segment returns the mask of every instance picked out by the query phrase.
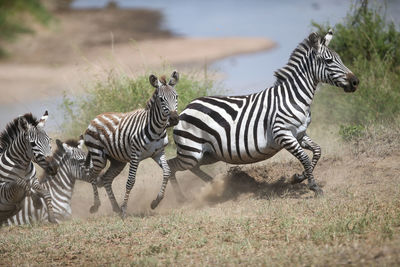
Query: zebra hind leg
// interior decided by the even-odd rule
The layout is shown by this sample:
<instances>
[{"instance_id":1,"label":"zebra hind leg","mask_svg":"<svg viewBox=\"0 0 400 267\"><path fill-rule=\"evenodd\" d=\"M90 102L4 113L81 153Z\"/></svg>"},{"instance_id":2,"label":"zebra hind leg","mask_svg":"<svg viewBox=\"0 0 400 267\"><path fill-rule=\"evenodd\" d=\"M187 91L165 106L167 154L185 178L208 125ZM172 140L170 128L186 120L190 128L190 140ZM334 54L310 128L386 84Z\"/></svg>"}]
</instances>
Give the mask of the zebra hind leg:
<instances>
[{"instance_id":1,"label":"zebra hind leg","mask_svg":"<svg viewBox=\"0 0 400 267\"><path fill-rule=\"evenodd\" d=\"M159 154L154 157L153 158L163 170L163 180L162 185L156 199L152 201L151 205L151 209L155 209L163 198L164 198L165 190L169 178L171 173L170 168L167 162L164 151L163 149Z\"/></svg>"},{"instance_id":2,"label":"zebra hind leg","mask_svg":"<svg viewBox=\"0 0 400 267\"><path fill-rule=\"evenodd\" d=\"M179 203L182 203L187 201L186 197L184 195L176 178L176 172L179 171L189 170L191 169L198 164L198 160L194 157L190 156L185 156L182 154L178 152L178 156L174 158L167 161L168 165L170 168L171 173L169 179L170 180L175 193L176 199Z\"/></svg>"},{"instance_id":3,"label":"zebra hind leg","mask_svg":"<svg viewBox=\"0 0 400 267\"><path fill-rule=\"evenodd\" d=\"M313 171L317 163L321 156L321 147L310 138L309 136L305 135L300 142L301 147L310 151L312 151L313 155L311 164L312 164ZM304 170L302 174L294 174L292 178L292 183L294 184L303 182L306 178L307 180Z\"/></svg>"},{"instance_id":4,"label":"zebra hind leg","mask_svg":"<svg viewBox=\"0 0 400 267\"><path fill-rule=\"evenodd\" d=\"M212 154L208 152L204 152L203 155L203 156L197 165L191 169L189 170L203 180L205 182L211 182L213 181L213 177L212 177L208 174L202 170L200 168L201 165L207 165L216 163L218 161Z\"/></svg>"},{"instance_id":5,"label":"zebra hind leg","mask_svg":"<svg viewBox=\"0 0 400 267\"><path fill-rule=\"evenodd\" d=\"M122 212L120 207L119 206L112 189L112 183L115 178L116 177L120 174L126 165L128 163L118 161L114 159L110 159L110 166L104 174L98 179L98 183L103 183L109 199L111 203L113 211L120 214Z\"/></svg>"},{"instance_id":6,"label":"zebra hind leg","mask_svg":"<svg viewBox=\"0 0 400 267\"><path fill-rule=\"evenodd\" d=\"M126 190L124 198L123 203L121 206L121 218L124 219L126 218L127 205L129 198L130 192L132 189L135 183L136 176L136 172L139 164L139 162L138 158L136 154L133 154L131 157L128 179L126 185Z\"/></svg>"},{"instance_id":7,"label":"zebra hind leg","mask_svg":"<svg viewBox=\"0 0 400 267\"><path fill-rule=\"evenodd\" d=\"M288 151L299 160L302 164L304 168L304 173L307 178L308 182L308 186L310 190L314 191L316 196L320 196L323 195L323 191L316 183L313 174L313 166L307 154L306 154L296 138L295 139L289 130L286 134L278 134L279 138L275 139L275 142L279 144Z\"/></svg>"},{"instance_id":8,"label":"zebra hind leg","mask_svg":"<svg viewBox=\"0 0 400 267\"><path fill-rule=\"evenodd\" d=\"M213 178L209 175L200 169L200 166L197 166L189 170L193 173L203 180L203 181L209 183L207 182L212 182L213 180Z\"/></svg>"}]
</instances>

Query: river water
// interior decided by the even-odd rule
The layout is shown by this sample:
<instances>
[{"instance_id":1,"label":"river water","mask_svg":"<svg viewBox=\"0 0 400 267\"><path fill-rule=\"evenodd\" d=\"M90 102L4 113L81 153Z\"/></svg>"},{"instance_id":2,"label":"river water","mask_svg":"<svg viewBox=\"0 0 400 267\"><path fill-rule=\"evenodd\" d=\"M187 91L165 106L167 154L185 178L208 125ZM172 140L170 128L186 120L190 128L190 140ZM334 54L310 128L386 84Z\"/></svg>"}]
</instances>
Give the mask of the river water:
<instances>
[{"instance_id":1,"label":"river water","mask_svg":"<svg viewBox=\"0 0 400 267\"><path fill-rule=\"evenodd\" d=\"M174 0L117 0L116 3L123 8L143 8L160 10L164 15L164 27L179 35L190 37L226 37L230 36L245 37L265 37L275 41L278 45L275 49L258 53L235 56L224 59L211 64L210 68L224 73L223 87L228 94L246 94L259 91L273 84L273 72L279 68L285 65L291 52L312 30L311 21L333 25L342 21L350 7L352 1L346 0L256 0L188 0L184 1ZM75 0L73 8L105 7L109 0ZM400 1L387 1L387 17L399 24Z\"/></svg>"}]
</instances>

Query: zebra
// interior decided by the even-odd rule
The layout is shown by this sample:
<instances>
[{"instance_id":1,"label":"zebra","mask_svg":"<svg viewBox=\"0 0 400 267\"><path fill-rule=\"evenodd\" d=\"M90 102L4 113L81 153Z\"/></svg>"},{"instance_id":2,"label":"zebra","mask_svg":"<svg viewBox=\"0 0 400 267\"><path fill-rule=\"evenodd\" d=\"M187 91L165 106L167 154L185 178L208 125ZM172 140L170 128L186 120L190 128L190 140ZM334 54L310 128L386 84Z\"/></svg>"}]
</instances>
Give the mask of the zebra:
<instances>
[{"instance_id":1,"label":"zebra","mask_svg":"<svg viewBox=\"0 0 400 267\"><path fill-rule=\"evenodd\" d=\"M163 180L161 188L156 198L150 205L156 207L163 197L170 173L166 158L164 151L164 147L168 144L168 136L165 128L177 125L179 116L177 112L178 96L175 87L179 80L179 73L174 70L168 82L164 75L159 79L154 75L149 75L149 82L155 89L154 93L147 103L145 109L137 109L131 112L125 113L105 113L98 115L95 119L91 121L87 129L84 134L84 140L93 161L92 182L95 198L94 204L90 209L91 213L96 212L100 204L96 184L104 185L114 212L119 212L122 218L126 218L126 212L127 204L130 192L135 182L136 171L140 161L149 157L156 161L163 171ZM113 180L124 168L128 162L130 163L129 172L123 204L119 207L112 190L112 184ZM101 170L106 166L107 160L110 160L110 166L104 174L97 178Z\"/></svg>"},{"instance_id":2,"label":"zebra","mask_svg":"<svg viewBox=\"0 0 400 267\"><path fill-rule=\"evenodd\" d=\"M48 173L52 175L56 175L58 167L57 164L51 156L51 150L50 139L44 129L45 123L48 118L48 112L46 111L39 121L30 113L20 116L7 124L6 128L0 135L0 145L1 149L0 160L0 223L17 213L22 208L21 203L26 196L31 195L34 201L35 206L39 207L41 204L39 197L44 198L49 214L48 218L49 222L56 223L51 201L51 197L48 191L40 185L36 175L36 170L33 161L40 166Z\"/></svg>"},{"instance_id":3,"label":"zebra","mask_svg":"<svg viewBox=\"0 0 400 267\"><path fill-rule=\"evenodd\" d=\"M83 139L78 141L71 139L63 143L58 139L56 140L57 148L53 155L54 159L58 164L59 167L58 172L54 177L46 173L44 175L40 182L42 186L50 192L55 218L58 223L62 221L67 220L71 217L71 208L70 204L76 179L88 181L90 175L91 161L90 155L86 156L86 154L82 149L83 143ZM34 205L31 197L26 197L22 205L22 209L15 215L7 220L6 224L11 225L32 224L35 222L45 222L48 218L47 208L42 205L42 208L37 209Z\"/></svg>"},{"instance_id":4,"label":"zebra","mask_svg":"<svg viewBox=\"0 0 400 267\"><path fill-rule=\"evenodd\" d=\"M317 33L312 33L298 45L292 53L286 66L275 72L276 82L273 86L255 94L240 96L209 96L198 98L190 102L179 117L179 123L173 128L173 136L177 149L177 156L167 161L171 171L170 179L178 200L185 200L174 175L178 171L189 170L207 182L212 181L212 177L200 169L201 165L210 164L221 161L233 164L246 164L258 162L272 157L283 148L287 150L301 162L304 168L303 175L294 175L293 182L301 182L308 178L308 187L318 195L322 195L323 191L314 181L313 170L321 155L321 147L307 135L306 131L311 121L310 109L317 86L321 82L343 88L345 92L353 92L357 89L359 82L358 78L343 64L338 54L327 46L334 35L330 29L325 37L321 38ZM304 150L309 150L314 153L311 162Z\"/></svg>"}]
</instances>

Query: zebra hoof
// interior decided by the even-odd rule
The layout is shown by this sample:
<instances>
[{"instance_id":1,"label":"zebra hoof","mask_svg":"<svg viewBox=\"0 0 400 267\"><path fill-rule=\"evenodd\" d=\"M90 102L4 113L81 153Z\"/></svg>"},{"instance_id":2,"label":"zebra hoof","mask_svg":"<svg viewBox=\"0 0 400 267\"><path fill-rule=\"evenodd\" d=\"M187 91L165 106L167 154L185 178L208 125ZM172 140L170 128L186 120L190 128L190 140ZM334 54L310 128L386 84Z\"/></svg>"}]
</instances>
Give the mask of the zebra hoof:
<instances>
[{"instance_id":1,"label":"zebra hoof","mask_svg":"<svg viewBox=\"0 0 400 267\"><path fill-rule=\"evenodd\" d=\"M118 206L114 206L113 208L113 212L120 214L122 214L123 210L119 207ZM126 211L126 208L125 209Z\"/></svg>"},{"instance_id":2,"label":"zebra hoof","mask_svg":"<svg viewBox=\"0 0 400 267\"><path fill-rule=\"evenodd\" d=\"M314 182L315 183L310 184L309 186L310 190L314 191L315 195L315 197L322 197L324 194L322 189Z\"/></svg>"},{"instance_id":3,"label":"zebra hoof","mask_svg":"<svg viewBox=\"0 0 400 267\"><path fill-rule=\"evenodd\" d=\"M295 174L292 176L291 183L291 184L295 184L303 182L306 178L303 174L299 175L300 174Z\"/></svg>"},{"instance_id":4,"label":"zebra hoof","mask_svg":"<svg viewBox=\"0 0 400 267\"><path fill-rule=\"evenodd\" d=\"M323 197L324 195L324 193L322 189L318 187L318 189L314 191L315 193L315 197Z\"/></svg>"},{"instance_id":5,"label":"zebra hoof","mask_svg":"<svg viewBox=\"0 0 400 267\"><path fill-rule=\"evenodd\" d=\"M56 218L52 218L48 217L50 218L48 219L51 224L58 224L56 220L54 219Z\"/></svg>"},{"instance_id":6,"label":"zebra hoof","mask_svg":"<svg viewBox=\"0 0 400 267\"><path fill-rule=\"evenodd\" d=\"M158 205L160 201L157 199L155 200L153 200L151 204L151 209L155 209Z\"/></svg>"},{"instance_id":7,"label":"zebra hoof","mask_svg":"<svg viewBox=\"0 0 400 267\"><path fill-rule=\"evenodd\" d=\"M125 220L127 216L126 211L127 207L126 205L122 205L120 209L118 206L119 212L119 214L122 220ZM114 212L117 212L116 209L113 208Z\"/></svg>"},{"instance_id":8,"label":"zebra hoof","mask_svg":"<svg viewBox=\"0 0 400 267\"><path fill-rule=\"evenodd\" d=\"M99 208L99 205L94 205L90 207L90 213L92 214L97 212Z\"/></svg>"}]
</instances>

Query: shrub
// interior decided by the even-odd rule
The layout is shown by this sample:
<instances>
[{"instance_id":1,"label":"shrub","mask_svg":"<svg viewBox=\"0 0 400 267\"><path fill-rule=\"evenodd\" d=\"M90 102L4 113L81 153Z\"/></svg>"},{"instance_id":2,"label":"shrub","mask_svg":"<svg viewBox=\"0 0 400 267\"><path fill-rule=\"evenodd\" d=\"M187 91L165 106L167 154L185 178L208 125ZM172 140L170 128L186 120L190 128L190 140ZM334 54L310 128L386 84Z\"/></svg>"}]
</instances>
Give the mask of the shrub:
<instances>
[{"instance_id":1,"label":"shrub","mask_svg":"<svg viewBox=\"0 0 400 267\"><path fill-rule=\"evenodd\" d=\"M0 0L0 41L10 41L15 39L17 35L27 33L32 33L33 31L31 27L32 21L33 20L42 24L46 24L52 19L51 15L42 4L40 0ZM5 50L0 47L0 57L6 55Z\"/></svg>"},{"instance_id":2,"label":"shrub","mask_svg":"<svg viewBox=\"0 0 400 267\"><path fill-rule=\"evenodd\" d=\"M393 22L388 22L384 15L384 8L377 6L368 6L366 1L361 1L361 4L353 6L344 22L335 25L334 36L330 45L341 57L343 61L356 75L360 81L359 89L354 94L346 94L336 88L325 88L317 93L317 100L314 109L320 111L313 114L322 113L321 117L339 124L363 125L387 123L393 123L400 115L400 52L398 48L400 44L400 32L397 31ZM327 25L323 26L314 22L313 25L321 32L326 32L331 27Z\"/></svg>"}]
</instances>

